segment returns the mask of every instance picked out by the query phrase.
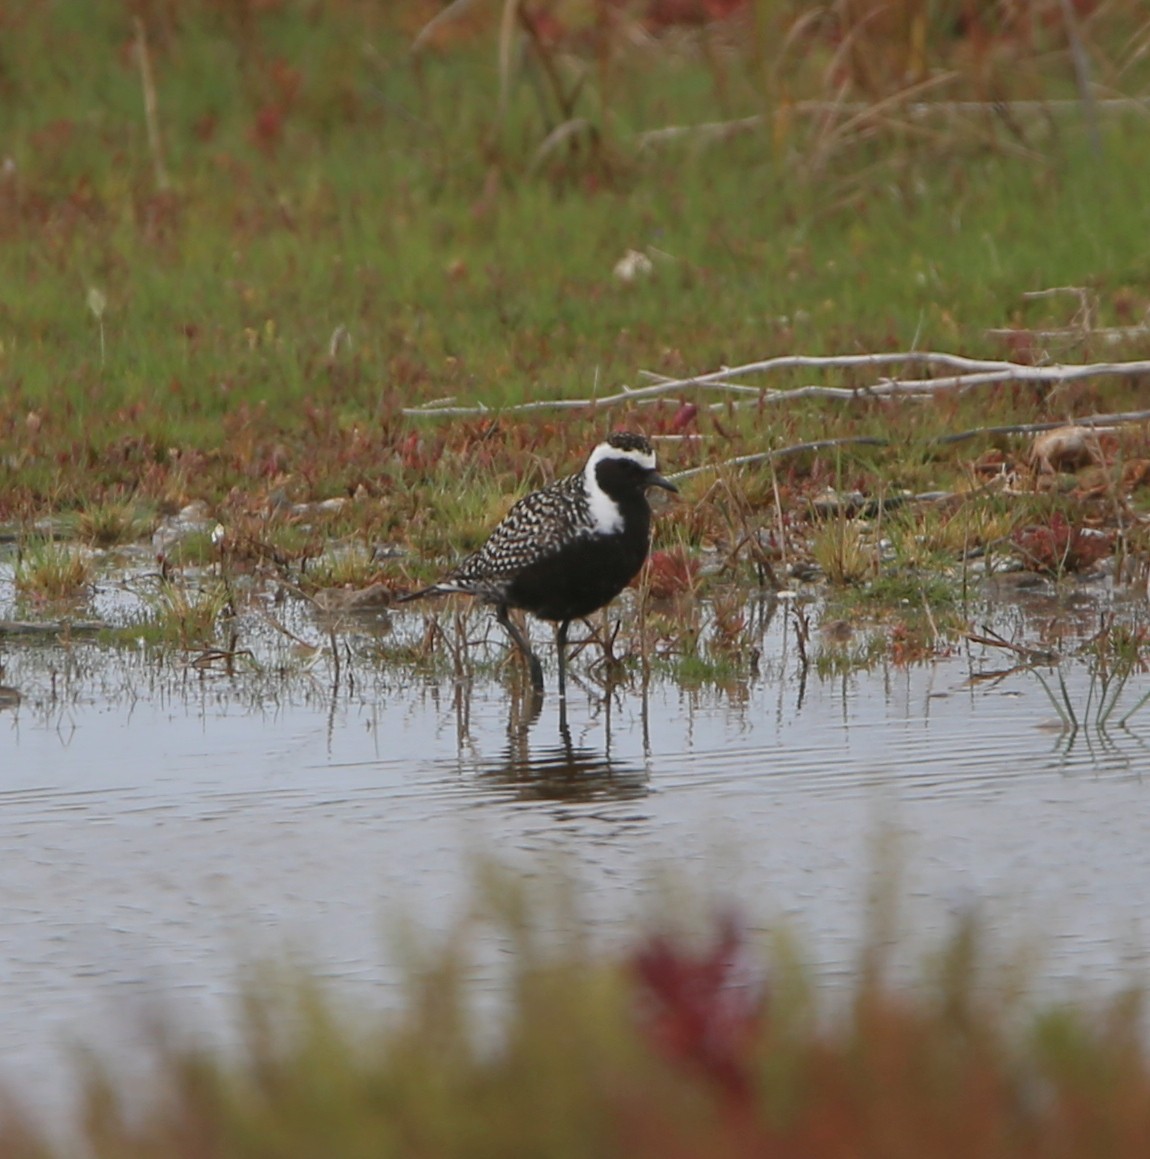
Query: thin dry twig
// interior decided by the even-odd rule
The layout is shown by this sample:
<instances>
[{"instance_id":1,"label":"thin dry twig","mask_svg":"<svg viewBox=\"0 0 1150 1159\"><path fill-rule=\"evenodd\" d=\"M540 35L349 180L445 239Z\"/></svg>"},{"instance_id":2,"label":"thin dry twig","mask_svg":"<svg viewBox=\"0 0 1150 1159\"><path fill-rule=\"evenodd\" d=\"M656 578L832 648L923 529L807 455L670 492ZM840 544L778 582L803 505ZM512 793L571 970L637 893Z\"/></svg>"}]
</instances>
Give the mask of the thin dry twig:
<instances>
[{"instance_id":1,"label":"thin dry twig","mask_svg":"<svg viewBox=\"0 0 1150 1159\"><path fill-rule=\"evenodd\" d=\"M53 638L60 636L94 635L109 630L111 626L108 622L84 620L73 621L65 620L39 621L30 621L3 619L0 623L0 637L20 637Z\"/></svg>"},{"instance_id":2,"label":"thin dry twig","mask_svg":"<svg viewBox=\"0 0 1150 1159\"><path fill-rule=\"evenodd\" d=\"M1100 327L1095 324L1099 310L1097 293L1090 288L1078 286L1058 286L1023 293L1022 298L1027 301L1072 296L1078 300L1078 309L1066 326L1047 328L1017 327L990 328L984 332L987 336L1015 340L1022 337L1044 341L1082 342L1088 339L1112 345L1150 335L1150 311L1145 313L1142 321L1135 325L1114 327Z\"/></svg>"},{"instance_id":3,"label":"thin dry twig","mask_svg":"<svg viewBox=\"0 0 1150 1159\"><path fill-rule=\"evenodd\" d=\"M838 123L827 123L818 140L814 168L819 168L822 160L831 153L837 143L847 139L854 132L889 118L890 114L906 105L911 96L944 86L959 74L952 72L932 76L886 98L866 104L856 112L847 112L846 119ZM845 104L837 105L837 111L846 112Z\"/></svg>"},{"instance_id":4,"label":"thin dry twig","mask_svg":"<svg viewBox=\"0 0 1150 1159\"><path fill-rule=\"evenodd\" d=\"M1097 156L1101 155L1101 138L1092 83L1089 59L1079 31L1078 24L1072 0L1060 0L1061 10L1065 32L1070 46L1070 52L1080 99L1080 103L1092 151Z\"/></svg>"},{"instance_id":5,"label":"thin dry twig","mask_svg":"<svg viewBox=\"0 0 1150 1159\"><path fill-rule=\"evenodd\" d=\"M155 85L144 22L138 15L135 20L136 32L136 42L135 49L142 85L147 136L157 187L162 193L170 188L170 179L164 162Z\"/></svg>"},{"instance_id":6,"label":"thin dry twig","mask_svg":"<svg viewBox=\"0 0 1150 1159\"><path fill-rule=\"evenodd\" d=\"M944 116L1000 116L1004 114L1028 116L1082 112L1082 101L1074 99L1058 100L1021 100L1006 102L955 101L912 101L899 104L899 112L915 119L926 119ZM758 115L723 121L714 121L682 125L670 125L639 132L633 140L640 150L690 137L720 139L761 128L770 123L770 115ZM823 100L803 100L787 105L787 115L823 117L829 114L864 115L874 107L865 102L850 102ZM1134 111L1150 114L1150 101L1133 96L1092 100L1093 113L1122 113Z\"/></svg>"},{"instance_id":7,"label":"thin dry twig","mask_svg":"<svg viewBox=\"0 0 1150 1159\"><path fill-rule=\"evenodd\" d=\"M667 477L673 481L682 480L712 471L722 471L762 462L774 462L806 452L854 446L870 446L883 447L889 445L890 440L877 436L854 436L812 441L764 452L751 453L720 462L683 470Z\"/></svg>"},{"instance_id":8,"label":"thin dry twig","mask_svg":"<svg viewBox=\"0 0 1150 1159\"><path fill-rule=\"evenodd\" d=\"M720 462L704 465L667 475L673 481L679 481L712 471L721 471L763 462L772 463L807 452L854 446L887 447L897 440L876 436L857 436L813 441L767 451L744 455ZM947 445L980 437L1015 434L1030 434L1059 428L1068 425L1066 420L1045 422L1012 424L973 428L926 440L926 445ZM1141 411L1091 416L1071 421L1076 425L1097 429L1106 426L1114 427L1150 421L1150 409ZM933 492L929 498L936 500L941 496Z\"/></svg>"},{"instance_id":9,"label":"thin dry twig","mask_svg":"<svg viewBox=\"0 0 1150 1159\"><path fill-rule=\"evenodd\" d=\"M501 126L505 124L511 85L511 75L515 42L515 31L521 0L505 0L501 16L498 45L498 72L499 78L498 121Z\"/></svg>"},{"instance_id":10,"label":"thin dry twig","mask_svg":"<svg viewBox=\"0 0 1150 1159\"><path fill-rule=\"evenodd\" d=\"M964 633L965 638L982 646L1006 650L1016 655L1027 664L1038 664L1046 666L1056 666L1061 660L1059 653L1052 649L1038 649L1014 643L1006 639L990 627L983 625L980 633L970 632Z\"/></svg>"},{"instance_id":11,"label":"thin dry twig","mask_svg":"<svg viewBox=\"0 0 1150 1159\"><path fill-rule=\"evenodd\" d=\"M1089 339L1111 345L1143 338L1150 334L1150 324L1142 323L1133 326L1117 327L1087 328L1077 325L1044 329L1008 327L987 329L984 333L989 337L1013 340L1023 337L1044 341L1082 342Z\"/></svg>"},{"instance_id":12,"label":"thin dry twig","mask_svg":"<svg viewBox=\"0 0 1150 1159\"><path fill-rule=\"evenodd\" d=\"M474 5L475 0L455 0L443 8L431 19L423 27L412 42L409 52L413 55L419 53L426 44L430 42L439 29L451 21L460 17Z\"/></svg>"}]
</instances>

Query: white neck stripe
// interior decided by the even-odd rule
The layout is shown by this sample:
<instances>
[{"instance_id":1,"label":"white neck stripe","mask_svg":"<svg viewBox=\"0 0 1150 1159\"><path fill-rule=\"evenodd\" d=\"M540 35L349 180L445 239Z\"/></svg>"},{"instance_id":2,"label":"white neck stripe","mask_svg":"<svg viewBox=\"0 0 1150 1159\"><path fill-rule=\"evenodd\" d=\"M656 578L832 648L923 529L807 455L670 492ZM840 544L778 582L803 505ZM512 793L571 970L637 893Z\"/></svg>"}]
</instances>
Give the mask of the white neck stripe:
<instances>
[{"instance_id":1,"label":"white neck stripe","mask_svg":"<svg viewBox=\"0 0 1150 1159\"><path fill-rule=\"evenodd\" d=\"M623 531L624 518L617 502L603 490L598 481L596 471L598 464L612 459L632 461L645 470L655 470L655 454L651 452L635 449L622 449L605 442L598 445L589 457L583 473L584 484L593 528L592 535L610 535Z\"/></svg>"}]
</instances>

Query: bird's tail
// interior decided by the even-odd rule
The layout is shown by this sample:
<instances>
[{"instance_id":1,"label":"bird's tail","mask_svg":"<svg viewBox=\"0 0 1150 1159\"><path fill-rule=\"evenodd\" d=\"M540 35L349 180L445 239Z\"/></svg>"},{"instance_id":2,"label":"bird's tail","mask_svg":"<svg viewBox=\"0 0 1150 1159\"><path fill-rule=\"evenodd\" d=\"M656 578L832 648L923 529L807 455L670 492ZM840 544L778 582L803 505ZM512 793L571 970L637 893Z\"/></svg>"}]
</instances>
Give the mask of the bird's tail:
<instances>
[{"instance_id":1,"label":"bird's tail","mask_svg":"<svg viewBox=\"0 0 1150 1159\"><path fill-rule=\"evenodd\" d=\"M436 585L433 585L428 587L414 591L402 594L396 597L395 603L405 603L431 596L442 594Z\"/></svg>"},{"instance_id":2,"label":"bird's tail","mask_svg":"<svg viewBox=\"0 0 1150 1159\"><path fill-rule=\"evenodd\" d=\"M396 597L395 603L403 603L429 597L453 594L458 594L464 590L446 582L440 582L418 590L402 594Z\"/></svg>"}]
</instances>

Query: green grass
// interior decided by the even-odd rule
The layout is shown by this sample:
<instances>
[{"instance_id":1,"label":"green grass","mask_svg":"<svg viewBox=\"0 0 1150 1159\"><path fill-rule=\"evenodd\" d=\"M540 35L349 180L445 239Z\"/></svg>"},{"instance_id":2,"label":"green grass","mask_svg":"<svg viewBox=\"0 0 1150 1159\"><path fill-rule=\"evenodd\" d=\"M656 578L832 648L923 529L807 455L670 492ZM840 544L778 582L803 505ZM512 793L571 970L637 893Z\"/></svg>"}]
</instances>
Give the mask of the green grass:
<instances>
[{"instance_id":1,"label":"green grass","mask_svg":"<svg viewBox=\"0 0 1150 1159\"><path fill-rule=\"evenodd\" d=\"M285 493L292 502L357 496L337 530L412 550L396 581L416 580L477 544L516 494L573 467L607 426L639 425L658 435L673 429L678 403L520 416L406 417L401 409L442 398L492 407L545 398L585 398L641 383L643 370L678 376L775 355L937 347L974 355L1009 355L988 327L1066 323L1073 300L1023 301L1024 292L1054 285L1088 286L1098 299L1098 324L1131 325L1150 307L1150 263L1129 240L1150 233L1150 152L1144 118L1106 113L1096 155L1079 109L1009 123L991 113L921 121L885 99L911 76L952 76L930 99L1072 98L1076 87L1063 33L1038 20L1027 34L1004 15L990 56L942 10L862 21L851 30L824 21L788 38L804 7L755 3L742 24L701 31L659 28L629 37L623 11L603 42L591 0L563 4L557 39L541 52L520 41L508 73L499 72L497 5L482 5L413 58L410 43L434 7L228 3L87 5L76 0L11 16L0 51L10 166L0 181L0 284L21 288L0 300L0 518L23 520L132 503L165 511L203 499L232 527ZM789 460L778 466L779 495L788 512L828 485L875 493L968 486L970 462L996 440L931 445L954 430L1140 405L1143 383L1102 378L1053 392L998 387L925 403L812 401L699 414L686 428L700 439L661 447L671 470L818 437L882 436L888 447ZM1120 1L1083 26L1099 80L1116 92L1143 93L1150 81L1135 54L1141 10ZM160 189L146 132L134 45L136 11L144 16L170 189ZM560 117L547 65L569 85L584 77L572 112L596 125L596 146L538 152ZM752 115L766 117L762 130L708 143L694 137L643 149L637 135L661 126ZM730 548L732 522L720 511L689 516L670 511L665 529L692 551L711 538ZM748 470L740 522L751 531L778 517L764 471ZM801 112L795 102L844 97L871 109L851 124ZM654 254L652 274L622 285L611 270L628 248ZM792 373L768 385L866 385L870 375ZM842 58L843 92L830 61L848 31L866 54ZM1075 355L1112 358L1142 354L1141 343L1094 348ZM1127 431L1120 452L1133 460L1148 453L1145 432ZM706 475L685 488L686 506L708 497Z\"/></svg>"},{"instance_id":2,"label":"green grass","mask_svg":"<svg viewBox=\"0 0 1150 1159\"><path fill-rule=\"evenodd\" d=\"M722 687L739 685L745 683L746 673L732 658L724 656L712 657L691 653L678 658L671 664L670 669L676 683L689 690L709 686Z\"/></svg>"},{"instance_id":3,"label":"green grass","mask_svg":"<svg viewBox=\"0 0 1150 1159\"><path fill-rule=\"evenodd\" d=\"M340 406L346 415L372 416L394 390L405 397L462 391L498 404L539 391L584 394L598 369L603 383L630 379L668 345L680 347L698 367L765 354L764 321L807 310L806 341L824 349L863 333L936 344L1002 321L1026 289L1105 276L1116 285L1145 281L1146 263L1126 241L1144 231L1150 211L1136 192L1146 163L1140 122L1112 125L1104 164L1093 163L1074 126L1040 159L966 150L948 161L925 146L860 148L829 180L804 181L758 137L702 152L688 147L627 158L617 179L593 190L526 178L508 147L493 153L495 78L486 41L416 67L402 64L403 43L382 18L366 29L349 10L319 21L294 4L271 10L243 34L198 15L157 36L155 72L175 192L164 202L152 189L137 76L121 49L131 23L112 6L99 15L65 3L50 31L30 18L17 22L5 58L16 96L13 152L22 196L8 216L40 227L5 248L5 268L30 286L9 308L10 365L29 401L49 397L70 369L68 393L82 419L84 381L115 407L171 391L176 430L244 402L282 408L331 393L321 363L335 325L347 324L356 342ZM705 66L654 59L616 98L610 114L635 127L720 112L697 102L709 79ZM674 257L642 286L616 287L608 275L624 248L653 244ZM299 96L282 103L283 135L270 153L253 142L254 118L276 95L277 75L297 72ZM85 302L91 284L106 293L107 362L99 366L97 328ZM527 126L534 116L529 85L520 77L510 118ZM45 56L80 64L45 75ZM354 40L365 35L386 70ZM246 58L244 35L262 58ZM56 246L39 244L50 225ZM204 117L217 118L205 140Z\"/></svg>"},{"instance_id":4,"label":"green grass","mask_svg":"<svg viewBox=\"0 0 1150 1159\"><path fill-rule=\"evenodd\" d=\"M136 542L151 532L154 527L154 519L131 504L119 503L100 503L78 512L75 521L75 533L78 538L96 548L108 548Z\"/></svg>"},{"instance_id":5,"label":"green grass","mask_svg":"<svg viewBox=\"0 0 1150 1159\"><path fill-rule=\"evenodd\" d=\"M133 638L176 645L184 649L201 647L216 641L220 622L231 607L232 595L226 584L216 579L208 579L198 583L181 577L176 579L157 578L154 589L144 592L145 614L140 624L132 627L130 631Z\"/></svg>"},{"instance_id":6,"label":"green grass","mask_svg":"<svg viewBox=\"0 0 1150 1159\"><path fill-rule=\"evenodd\" d=\"M885 603L907 605L916 610L927 606L933 611L940 609L950 609L960 599L960 586L956 577L891 571L869 586L867 593L871 599Z\"/></svg>"},{"instance_id":7,"label":"green grass","mask_svg":"<svg viewBox=\"0 0 1150 1159\"><path fill-rule=\"evenodd\" d=\"M90 552L53 540L40 543L34 543L23 548L18 556L13 577L16 590L24 598L44 602L72 601L86 598L91 592L94 575L94 566Z\"/></svg>"},{"instance_id":8,"label":"green grass","mask_svg":"<svg viewBox=\"0 0 1150 1159\"><path fill-rule=\"evenodd\" d=\"M328 551L323 555L308 561L304 574L309 589L350 587L355 588L365 588L379 579L380 564L372 558L370 547L362 543L350 542L330 545Z\"/></svg>"},{"instance_id":9,"label":"green grass","mask_svg":"<svg viewBox=\"0 0 1150 1159\"><path fill-rule=\"evenodd\" d=\"M877 548L868 542L864 531L855 520L838 517L828 521L816 530L811 547L811 555L831 584L838 585L858 584L874 574L877 564Z\"/></svg>"}]
</instances>

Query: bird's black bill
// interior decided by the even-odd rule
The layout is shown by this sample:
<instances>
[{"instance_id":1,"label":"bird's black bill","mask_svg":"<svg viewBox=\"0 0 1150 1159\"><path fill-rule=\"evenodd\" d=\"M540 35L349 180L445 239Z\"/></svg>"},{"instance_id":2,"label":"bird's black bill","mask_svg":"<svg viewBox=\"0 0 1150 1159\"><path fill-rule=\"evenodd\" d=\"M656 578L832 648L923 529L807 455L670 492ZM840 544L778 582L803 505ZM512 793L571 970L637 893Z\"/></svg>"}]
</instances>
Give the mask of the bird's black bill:
<instances>
[{"instance_id":1,"label":"bird's black bill","mask_svg":"<svg viewBox=\"0 0 1150 1159\"><path fill-rule=\"evenodd\" d=\"M678 488L666 478L657 472L653 472L646 477L645 485L659 487L672 492L678 493Z\"/></svg>"}]
</instances>

